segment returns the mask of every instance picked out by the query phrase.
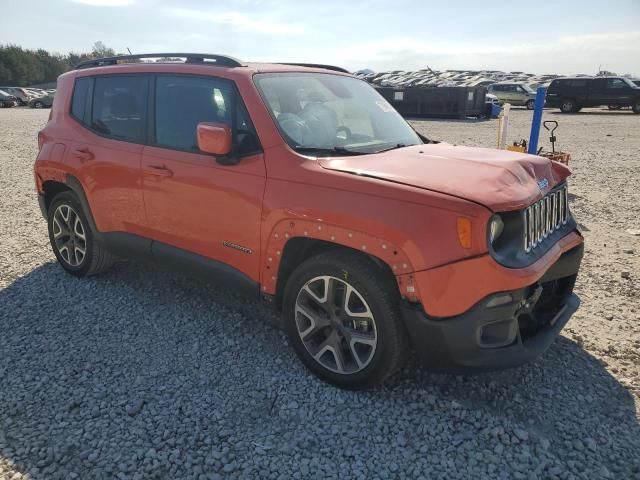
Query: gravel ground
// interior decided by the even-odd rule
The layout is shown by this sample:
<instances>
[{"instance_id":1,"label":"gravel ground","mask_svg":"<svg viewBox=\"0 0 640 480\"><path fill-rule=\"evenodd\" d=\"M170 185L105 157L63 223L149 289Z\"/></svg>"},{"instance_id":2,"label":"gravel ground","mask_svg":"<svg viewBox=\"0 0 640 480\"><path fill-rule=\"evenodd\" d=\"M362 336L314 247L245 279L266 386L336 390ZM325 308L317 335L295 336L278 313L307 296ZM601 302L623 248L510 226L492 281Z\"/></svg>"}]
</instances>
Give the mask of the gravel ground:
<instances>
[{"instance_id":1,"label":"gravel ground","mask_svg":"<svg viewBox=\"0 0 640 480\"><path fill-rule=\"evenodd\" d=\"M625 231L640 228L638 216L640 171L640 117L623 112L590 111L576 115L545 114L562 122L557 134L563 148L573 153L572 206L586 232L586 256L577 287L584 304L544 357L525 367L474 377L431 375L412 361L389 388L365 393L343 392L322 383L303 369L280 331L272 326L275 316L268 308L241 300L203 284L128 262L97 278L76 280L55 264L34 193L32 165L36 155L36 133L44 124L49 112L16 108L0 110L0 443L0 479L101 478L362 478L505 479L640 478L639 374L640 304L638 297L640 238ZM494 146L497 122L425 121L414 124L431 138L473 145ZM513 139L526 136L531 112L516 110L513 117Z\"/></svg>"}]
</instances>

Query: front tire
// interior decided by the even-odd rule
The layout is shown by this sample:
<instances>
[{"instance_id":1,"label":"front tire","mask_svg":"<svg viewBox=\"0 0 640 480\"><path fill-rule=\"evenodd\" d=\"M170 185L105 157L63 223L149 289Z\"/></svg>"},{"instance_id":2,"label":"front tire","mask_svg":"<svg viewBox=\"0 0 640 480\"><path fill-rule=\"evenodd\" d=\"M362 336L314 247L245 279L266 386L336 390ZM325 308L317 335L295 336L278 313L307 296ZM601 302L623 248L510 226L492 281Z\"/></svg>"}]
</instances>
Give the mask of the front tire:
<instances>
[{"instance_id":1,"label":"front tire","mask_svg":"<svg viewBox=\"0 0 640 480\"><path fill-rule=\"evenodd\" d=\"M633 104L632 109L635 114L640 114L640 100L638 100Z\"/></svg>"},{"instance_id":2,"label":"front tire","mask_svg":"<svg viewBox=\"0 0 640 480\"><path fill-rule=\"evenodd\" d=\"M35 103L34 101L33 107L37 109L42 109L44 106L43 102L37 101Z\"/></svg>"},{"instance_id":3,"label":"front tire","mask_svg":"<svg viewBox=\"0 0 640 480\"><path fill-rule=\"evenodd\" d=\"M529 110L533 110L535 105L535 100L528 100L525 105L528 111Z\"/></svg>"},{"instance_id":4,"label":"front tire","mask_svg":"<svg viewBox=\"0 0 640 480\"><path fill-rule=\"evenodd\" d=\"M48 209L48 228L50 242L54 253L61 266L69 273L75 276L81 277L99 274L110 268L116 258L97 241L84 212L75 194L71 192L62 192L55 196Z\"/></svg>"},{"instance_id":5,"label":"front tire","mask_svg":"<svg viewBox=\"0 0 640 480\"><path fill-rule=\"evenodd\" d=\"M283 313L285 330L294 349L306 367L323 380L339 387L354 390L371 388L383 383L404 364L409 350L407 336L401 318L397 288L393 279L387 278L377 265L365 257L348 251L335 250L320 254L307 260L294 271L286 286L283 304Z\"/></svg>"}]
</instances>

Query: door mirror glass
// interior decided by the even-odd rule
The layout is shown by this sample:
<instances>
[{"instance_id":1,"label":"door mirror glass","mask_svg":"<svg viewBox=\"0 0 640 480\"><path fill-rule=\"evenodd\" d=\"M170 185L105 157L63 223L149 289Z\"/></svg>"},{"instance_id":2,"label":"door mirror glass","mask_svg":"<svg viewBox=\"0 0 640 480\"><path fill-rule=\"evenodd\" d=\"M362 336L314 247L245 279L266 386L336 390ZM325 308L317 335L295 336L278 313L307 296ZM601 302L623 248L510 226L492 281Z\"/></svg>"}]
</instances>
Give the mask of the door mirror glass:
<instances>
[{"instance_id":1,"label":"door mirror glass","mask_svg":"<svg viewBox=\"0 0 640 480\"><path fill-rule=\"evenodd\" d=\"M197 144L200 151L221 156L227 155L231 152L232 142L232 133L230 127L224 123L202 122L197 125Z\"/></svg>"}]
</instances>

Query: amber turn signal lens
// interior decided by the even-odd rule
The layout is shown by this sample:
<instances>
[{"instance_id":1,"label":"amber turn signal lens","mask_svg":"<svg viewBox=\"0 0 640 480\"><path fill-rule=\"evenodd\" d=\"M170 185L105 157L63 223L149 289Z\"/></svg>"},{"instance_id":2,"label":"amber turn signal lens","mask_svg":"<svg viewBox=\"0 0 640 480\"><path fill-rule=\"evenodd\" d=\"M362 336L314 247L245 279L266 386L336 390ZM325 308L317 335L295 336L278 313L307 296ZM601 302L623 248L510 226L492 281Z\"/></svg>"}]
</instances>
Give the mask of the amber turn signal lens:
<instances>
[{"instance_id":1,"label":"amber turn signal lens","mask_svg":"<svg viewBox=\"0 0 640 480\"><path fill-rule=\"evenodd\" d=\"M457 226L458 238L460 243L463 248L470 249L472 245L472 231L471 220L465 217L457 217Z\"/></svg>"}]
</instances>

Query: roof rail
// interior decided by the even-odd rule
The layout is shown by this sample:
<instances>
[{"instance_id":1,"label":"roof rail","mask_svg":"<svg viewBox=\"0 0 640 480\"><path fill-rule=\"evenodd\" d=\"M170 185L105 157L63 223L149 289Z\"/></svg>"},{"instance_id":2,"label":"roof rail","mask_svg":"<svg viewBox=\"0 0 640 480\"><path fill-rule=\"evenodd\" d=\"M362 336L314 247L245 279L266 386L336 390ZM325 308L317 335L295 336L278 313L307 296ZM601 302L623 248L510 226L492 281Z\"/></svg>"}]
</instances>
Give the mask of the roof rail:
<instances>
[{"instance_id":1,"label":"roof rail","mask_svg":"<svg viewBox=\"0 0 640 480\"><path fill-rule=\"evenodd\" d=\"M282 65L299 66L304 67L324 69L350 74L351 72L341 67L330 65L310 63L299 63L277 62Z\"/></svg>"},{"instance_id":2,"label":"roof rail","mask_svg":"<svg viewBox=\"0 0 640 480\"><path fill-rule=\"evenodd\" d=\"M235 58L229 56L213 54L183 53L152 53L148 54L123 55L93 59L81 62L74 67L74 69L79 69L103 66L116 65L121 61L134 60L149 58L159 58L163 57L174 58L186 58L184 63L197 64L207 64L215 66L232 67L240 67L245 65L242 62Z\"/></svg>"}]
</instances>

